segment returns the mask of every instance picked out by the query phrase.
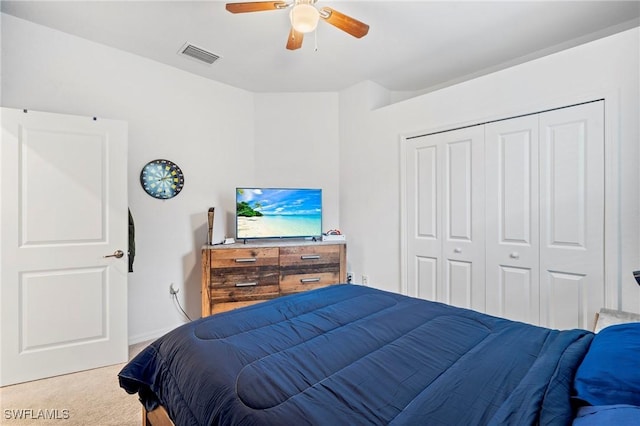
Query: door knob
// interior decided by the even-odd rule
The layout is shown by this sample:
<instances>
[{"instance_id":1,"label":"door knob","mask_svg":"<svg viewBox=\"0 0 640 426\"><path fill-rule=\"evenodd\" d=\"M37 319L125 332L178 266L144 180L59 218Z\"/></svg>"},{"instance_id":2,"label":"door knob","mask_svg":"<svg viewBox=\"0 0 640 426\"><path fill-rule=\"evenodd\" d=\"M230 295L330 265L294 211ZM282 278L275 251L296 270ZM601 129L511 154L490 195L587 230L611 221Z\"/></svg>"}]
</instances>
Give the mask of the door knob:
<instances>
[{"instance_id":1,"label":"door knob","mask_svg":"<svg viewBox=\"0 0 640 426\"><path fill-rule=\"evenodd\" d=\"M109 255L102 256L105 258L112 257L118 258L118 259L123 257L124 256L124 252L121 250L116 250L113 254Z\"/></svg>"},{"instance_id":2,"label":"door knob","mask_svg":"<svg viewBox=\"0 0 640 426\"><path fill-rule=\"evenodd\" d=\"M511 257L509 258L515 259L519 259L519 253L517 252L512 252L509 256Z\"/></svg>"},{"instance_id":3,"label":"door knob","mask_svg":"<svg viewBox=\"0 0 640 426\"><path fill-rule=\"evenodd\" d=\"M461 253L462 251L462 249L458 247L453 249L454 253Z\"/></svg>"}]
</instances>

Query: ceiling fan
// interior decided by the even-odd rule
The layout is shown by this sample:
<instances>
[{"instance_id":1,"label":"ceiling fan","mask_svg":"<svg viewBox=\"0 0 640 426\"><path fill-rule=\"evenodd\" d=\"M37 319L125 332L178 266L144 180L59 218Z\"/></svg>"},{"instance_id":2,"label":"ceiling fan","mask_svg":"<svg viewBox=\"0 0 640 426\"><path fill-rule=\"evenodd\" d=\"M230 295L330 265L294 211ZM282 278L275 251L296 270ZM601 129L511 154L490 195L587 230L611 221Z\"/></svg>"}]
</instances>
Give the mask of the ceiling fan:
<instances>
[{"instance_id":1,"label":"ceiling fan","mask_svg":"<svg viewBox=\"0 0 640 426\"><path fill-rule=\"evenodd\" d=\"M292 7L290 13L291 27L287 43L286 48L290 50L299 49L302 45L304 34L310 32L314 31L320 18L339 29L357 38L361 38L367 34L369 29L369 25L341 13L329 7L323 7L319 9L314 6L317 0L293 0L292 2L278 1L265 1L249 2L227 3L225 9L232 13L244 13L286 9Z\"/></svg>"}]
</instances>

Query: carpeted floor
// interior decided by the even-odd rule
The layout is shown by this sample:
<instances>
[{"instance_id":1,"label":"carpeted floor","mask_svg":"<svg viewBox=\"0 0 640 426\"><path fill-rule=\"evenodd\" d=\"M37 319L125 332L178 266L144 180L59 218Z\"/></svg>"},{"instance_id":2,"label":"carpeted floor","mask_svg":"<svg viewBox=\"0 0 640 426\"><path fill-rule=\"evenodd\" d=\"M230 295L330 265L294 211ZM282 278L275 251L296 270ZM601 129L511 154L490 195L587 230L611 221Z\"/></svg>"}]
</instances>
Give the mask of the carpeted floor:
<instances>
[{"instance_id":1,"label":"carpeted floor","mask_svg":"<svg viewBox=\"0 0 640 426\"><path fill-rule=\"evenodd\" d=\"M0 424L8 426L40 425L79 426L93 425L102 426L141 426L141 406L136 395L129 395L119 387L117 375L124 364L111 366L0 388ZM150 342L146 342L130 347L130 359L136 354Z\"/></svg>"}]
</instances>

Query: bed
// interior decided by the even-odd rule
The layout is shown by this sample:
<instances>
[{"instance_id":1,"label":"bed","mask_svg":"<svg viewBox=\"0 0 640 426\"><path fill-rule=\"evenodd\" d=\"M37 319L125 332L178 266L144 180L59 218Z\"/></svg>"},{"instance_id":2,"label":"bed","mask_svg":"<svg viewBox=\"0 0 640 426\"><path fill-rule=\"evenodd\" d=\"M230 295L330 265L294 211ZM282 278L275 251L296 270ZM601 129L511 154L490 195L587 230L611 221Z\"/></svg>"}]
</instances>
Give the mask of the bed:
<instances>
[{"instance_id":1,"label":"bed","mask_svg":"<svg viewBox=\"0 0 640 426\"><path fill-rule=\"evenodd\" d=\"M126 365L119 374L120 386L129 393L137 393L146 413L165 412L175 425L510 425L593 424L594 414L583 408L616 407L601 411L634 417L640 403L640 377L632 377L628 394L608 399L606 386L620 388L619 377L601 370L607 355L594 350L597 341L613 325L598 335L585 330L558 331L507 320L472 311L361 286L344 284L293 295L205 318L181 326L151 344ZM629 330L625 340L638 343L626 349L628 360L613 363L625 380L632 374L640 375L640 328ZM598 380L603 373L614 382L602 386ZM615 334L600 346L615 344L619 339ZM627 362L636 367L636 373L629 373Z\"/></svg>"}]
</instances>

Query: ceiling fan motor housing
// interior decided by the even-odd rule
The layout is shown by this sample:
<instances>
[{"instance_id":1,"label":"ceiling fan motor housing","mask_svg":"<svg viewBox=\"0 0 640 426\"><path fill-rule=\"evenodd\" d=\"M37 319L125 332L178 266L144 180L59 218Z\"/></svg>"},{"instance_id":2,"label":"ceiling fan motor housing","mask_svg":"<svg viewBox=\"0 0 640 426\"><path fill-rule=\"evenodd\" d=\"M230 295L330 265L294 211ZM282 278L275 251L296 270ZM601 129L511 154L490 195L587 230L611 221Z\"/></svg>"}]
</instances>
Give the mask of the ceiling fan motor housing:
<instances>
[{"instance_id":1,"label":"ceiling fan motor housing","mask_svg":"<svg viewBox=\"0 0 640 426\"><path fill-rule=\"evenodd\" d=\"M314 31L316 29L320 16L318 11L312 4L316 2L313 0L297 0L290 12L290 20L292 25L295 30L302 33L306 33Z\"/></svg>"}]
</instances>

